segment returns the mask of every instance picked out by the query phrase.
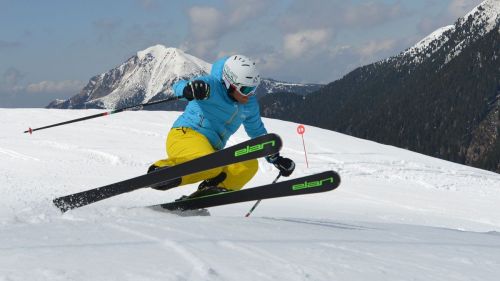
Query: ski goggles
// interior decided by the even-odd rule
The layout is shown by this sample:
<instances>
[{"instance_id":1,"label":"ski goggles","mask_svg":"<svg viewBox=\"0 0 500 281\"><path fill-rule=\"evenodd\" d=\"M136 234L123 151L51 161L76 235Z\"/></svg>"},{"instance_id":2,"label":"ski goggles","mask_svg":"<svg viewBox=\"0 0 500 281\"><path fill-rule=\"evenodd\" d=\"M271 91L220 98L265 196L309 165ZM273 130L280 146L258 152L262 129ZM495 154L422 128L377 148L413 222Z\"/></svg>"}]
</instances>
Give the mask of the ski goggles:
<instances>
[{"instance_id":1,"label":"ski goggles","mask_svg":"<svg viewBox=\"0 0 500 281\"><path fill-rule=\"evenodd\" d=\"M232 84L230 84L230 88L233 90L237 90L240 93L245 96L250 96L254 94L257 87L253 86L242 86L244 85L239 86Z\"/></svg>"},{"instance_id":2,"label":"ski goggles","mask_svg":"<svg viewBox=\"0 0 500 281\"><path fill-rule=\"evenodd\" d=\"M245 96L250 96L254 94L257 87L258 86L252 86L236 85L232 83L223 75L222 79L225 85L228 90L233 91L235 90Z\"/></svg>"}]
</instances>

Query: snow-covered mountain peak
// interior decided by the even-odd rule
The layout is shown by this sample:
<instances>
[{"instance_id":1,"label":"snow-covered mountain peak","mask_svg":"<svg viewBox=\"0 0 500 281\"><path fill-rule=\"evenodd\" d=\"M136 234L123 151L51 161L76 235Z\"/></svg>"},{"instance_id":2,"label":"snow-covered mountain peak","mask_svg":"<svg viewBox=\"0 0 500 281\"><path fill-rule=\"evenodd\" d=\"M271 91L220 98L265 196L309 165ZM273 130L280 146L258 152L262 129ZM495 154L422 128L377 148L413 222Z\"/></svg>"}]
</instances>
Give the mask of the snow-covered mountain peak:
<instances>
[{"instance_id":1,"label":"snow-covered mountain peak","mask_svg":"<svg viewBox=\"0 0 500 281\"><path fill-rule=\"evenodd\" d=\"M145 62L149 62L154 61L156 62L169 61L170 66L184 66L184 68L180 67L175 68L170 70L179 74L181 74L187 70L185 67L189 65L196 70L201 70L206 72L210 72L211 64L197 58L186 53L180 49L172 47L168 47L158 44L137 52L137 57L140 61Z\"/></svg>"},{"instance_id":2,"label":"snow-covered mountain peak","mask_svg":"<svg viewBox=\"0 0 500 281\"><path fill-rule=\"evenodd\" d=\"M172 85L180 79L190 79L197 76L206 75L211 72L211 64L186 53L180 49L157 44L140 51L119 66L106 72L91 78L89 82L80 93L64 101L57 100L49 104L48 108L118 108L148 102L152 100L164 98L172 93ZM266 93L278 92L292 92L307 93L317 89L322 85L308 84L286 84L264 80L258 91Z\"/></svg>"},{"instance_id":3,"label":"snow-covered mountain peak","mask_svg":"<svg viewBox=\"0 0 500 281\"><path fill-rule=\"evenodd\" d=\"M402 53L398 56L389 60L398 60L397 65L419 64L433 56L437 52L444 49L446 53L441 62L445 64L449 62L460 54L462 50L472 43L475 42L494 29L499 29L500 21L500 0L486 0L477 6L464 16L458 19L454 24L439 28ZM437 61L433 57L431 61Z\"/></svg>"},{"instance_id":4,"label":"snow-covered mountain peak","mask_svg":"<svg viewBox=\"0 0 500 281\"><path fill-rule=\"evenodd\" d=\"M169 48L158 44L136 53L138 54L119 67L119 79L115 79L116 87L112 92L107 95L96 100L107 108L113 108L120 102L127 99L131 99L139 101L146 102L155 97L159 92L171 92L170 86L178 80L194 75L202 75L210 72L211 64L185 53L181 50L176 48Z\"/></svg>"},{"instance_id":5,"label":"snow-covered mountain peak","mask_svg":"<svg viewBox=\"0 0 500 281\"><path fill-rule=\"evenodd\" d=\"M500 0L486 0L476 7L471 11L463 17L457 21L458 24L462 24L466 23L470 19L474 20L472 22L473 27L479 28L479 31L481 35L489 32L494 28L498 26L500 19Z\"/></svg>"},{"instance_id":6,"label":"snow-covered mountain peak","mask_svg":"<svg viewBox=\"0 0 500 281\"><path fill-rule=\"evenodd\" d=\"M456 27L453 25L447 25L449 26L441 27L434 31L416 44L412 47L405 51L404 54L416 54L429 47L429 45L439 39L443 41L446 41L441 39L443 39L443 38L447 39L444 34L448 31L452 30Z\"/></svg>"},{"instance_id":7,"label":"snow-covered mountain peak","mask_svg":"<svg viewBox=\"0 0 500 281\"><path fill-rule=\"evenodd\" d=\"M164 56L166 54L174 54L179 50L175 48L169 48L163 45L159 44L147 48L137 52L137 57L141 60L145 59L148 56L152 56L157 58L160 57Z\"/></svg>"},{"instance_id":8,"label":"snow-covered mountain peak","mask_svg":"<svg viewBox=\"0 0 500 281\"><path fill-rule=\"evenodd\" d=\"M171 87L176 81L198 75L205 75L210 72L211 64L185 53L181 50L176 48L169 48L162 45L158 44L137 52L137 53L122 64L117 67L99 75L93 77L82 91L77 95L64 102L54 102L48 107L67 108L115 108L127 105L147 102L156 97L160 98L171 93Z\"/></svg>"},{"instance_id":9,"label":"snow-covered mountain peak","mask_svg":"<svg viewBox=\"0 0 500 281\"><path fill-rule=\"evenodd\" d=\"M480 14L482 18L483 17L490 18L494 19L499 17L500 11L500 0L486 0L477 6L463 17L460 19L466 19L470 16L474 16L475 17Z\"/></svg>"},{"instance_id":10,"label":"snow-covered mountain peak","mask_svg":"<svg viewBox=\"0 0 500 281\"><path fill-rule=\"evenodd\" d=\"M193 71L194 72L210 72L211 64L188 54L180 49L166 46L158 44L141 51L138 51L136 57L141 63L141 65L148 64L154 65L168 62L168 72L182 76L187 72Z\"/></svg>"}]
</instances>

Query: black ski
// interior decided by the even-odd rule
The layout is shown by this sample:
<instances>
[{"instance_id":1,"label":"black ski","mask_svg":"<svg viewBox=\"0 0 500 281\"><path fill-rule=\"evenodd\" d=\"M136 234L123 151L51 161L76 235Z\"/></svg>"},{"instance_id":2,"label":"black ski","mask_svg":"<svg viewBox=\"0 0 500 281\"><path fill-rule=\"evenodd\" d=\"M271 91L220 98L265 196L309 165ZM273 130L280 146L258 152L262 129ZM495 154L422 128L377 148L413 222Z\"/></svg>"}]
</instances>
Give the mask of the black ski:
<instances>
[{"instance_id":1,"label":"black ski","mask_svg":"<svg viewBox=\"0 0 500 281\"><path fill-rule=\"evenodd\" d=\"M267 185L236 191L223 192L218 194L186 199L158 205L152 206L154 208L161 207L168 210L191 210L212 207L229 204L265 199L316 193L329 191L338 187L340 183L340 176L333 170L324 172L299 178Z\"/></svg>"},{"instance_id":2,"label":"black ski","mask_svg":"<svg viewBox=\"0 0 500 281\"><path fill-rule=\"evenodd\" d=\"M101 187L57 198L52 201L62 212L83 206L114 196L142 188L147 187L166 181L174 179L191 174L235 163L270 155L279 152L282 146L281 138L275 134L267 134L218 151L208 155L171 167L157 170L150 173L126 180Z\"/></svg>"}]
</instances>

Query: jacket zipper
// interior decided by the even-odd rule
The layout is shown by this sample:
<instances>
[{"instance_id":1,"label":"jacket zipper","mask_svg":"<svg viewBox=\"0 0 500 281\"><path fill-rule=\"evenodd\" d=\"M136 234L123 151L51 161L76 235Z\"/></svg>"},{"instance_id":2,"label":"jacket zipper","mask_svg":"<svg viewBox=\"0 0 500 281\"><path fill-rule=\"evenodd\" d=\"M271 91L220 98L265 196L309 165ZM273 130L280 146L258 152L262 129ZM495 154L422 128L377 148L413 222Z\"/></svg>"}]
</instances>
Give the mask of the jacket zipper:
<instances>
[{"instance_id":1,"label":"jacket zipper","mask_svg":"<svg viewBox=\"0 0 500 281\"><path fill-rule=\"evenodd\" d=\"M231 124L238 113L239 111L239 106L235 104L236 109L230 118L231 119L229 119L224 123L227 125ZM222 140L224 137L226 133L226 129L223 134L220 136L220 140L217 146L220 146L222 144Z\"/></svg>"}]
</instances>

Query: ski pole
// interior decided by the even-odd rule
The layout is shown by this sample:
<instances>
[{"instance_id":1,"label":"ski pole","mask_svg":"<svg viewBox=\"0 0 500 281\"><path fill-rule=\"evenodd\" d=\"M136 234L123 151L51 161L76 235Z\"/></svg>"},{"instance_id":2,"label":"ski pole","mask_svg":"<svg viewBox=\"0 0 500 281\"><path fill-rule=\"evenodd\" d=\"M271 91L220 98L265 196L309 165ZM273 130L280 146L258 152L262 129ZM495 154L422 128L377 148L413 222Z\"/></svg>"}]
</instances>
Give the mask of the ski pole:
<instances>
[{"instance_id":1,"label":"ski pole","mask_svg":"<svg viewBox=\"0 0 500 281\"><path fill-rule=\"evenodd\" d=\"M137 108L140 110L144 107L152 105L171 101L177 100L180 98L176 97L170 97L168 98L152 102L135 105L122 108L106 112L75 119L63 122L50 125L38 128L32 129L31 127L27 130L23 132L32 134L34 131L41 130L54 127L68 124L100 117L109 115L121 112L132 109Z\"/></svg>"},{"instance_id":2,"label":"ski pole","mask_svg":"<svg viewBox=\"0 0 500 281\"><path fill-rule=\"evenodd\" d=\"M258 200L249 211L245 216L245 217L249 217L250 215L260 203L263 200ZM281 176L281 174L282 176L281 171L272 183L273 184L277 182L277 181Z\"/></svg>"}]
</instances>

